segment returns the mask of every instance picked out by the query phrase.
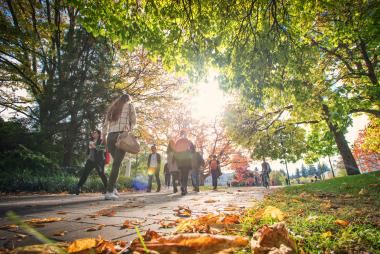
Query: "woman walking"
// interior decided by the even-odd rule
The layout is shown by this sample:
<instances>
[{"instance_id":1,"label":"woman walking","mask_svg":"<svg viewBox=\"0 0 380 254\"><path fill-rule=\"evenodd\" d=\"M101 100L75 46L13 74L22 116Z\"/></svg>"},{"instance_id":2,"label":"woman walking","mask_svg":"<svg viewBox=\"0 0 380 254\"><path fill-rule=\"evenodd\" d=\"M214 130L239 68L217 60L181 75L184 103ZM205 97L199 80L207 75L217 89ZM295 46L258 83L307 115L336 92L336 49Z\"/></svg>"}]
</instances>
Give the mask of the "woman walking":
<instances>
[{"instance_id":1,"label":"woman walking","mask_svg":"<svg viewBox=\"0 0 380 254\"><path fill-rule=\"evenodd\" d=\"M91 139L89 143L87 154L88 155L86 163L80 179L75 189L75 193L77 196L81 192L81 188L86 181L91 171L95 168L98 174L101 179L104 186L104 191L106 190L107 184L107 180L106 176L104 172L105 158L105 151L103 142L101 139L101 130L96 130L91 133Z\"/></svg>"},{"instance_id":2,"label":"woman walking","mask_svg":"<svg viewBox=\"0 0 380 254\"><path fill-rule=\"evenodd\" d=\"M119 169L122 161L125 155L124 151L116 147L116 143L119 136L122 132L128 132L132 130L136 124L136 114L135 109L128 94L124 94L113 102L107 110L105 123L103 129L103 138L106 142L108 151L110 152L113 159L112 169L110 175L105 196L105 200L114 200L118 199L118 193L116 187L116 183L119 173Z\"/></svg>"},{"instance_id":3,"label":"woman walking","mask_svg":"<svg viewBox=\"0 0 380 254\"><path fill-rule=\"evenodd\" d=\"M173 140L170 140L169 143L167 150L167 166L170 173L172 177L173 192L175 193L178 192L177 185L178 187L179 176L179 172L176 161L174 157L174 148L175 144Z\"/></svg>"}]
</instances>

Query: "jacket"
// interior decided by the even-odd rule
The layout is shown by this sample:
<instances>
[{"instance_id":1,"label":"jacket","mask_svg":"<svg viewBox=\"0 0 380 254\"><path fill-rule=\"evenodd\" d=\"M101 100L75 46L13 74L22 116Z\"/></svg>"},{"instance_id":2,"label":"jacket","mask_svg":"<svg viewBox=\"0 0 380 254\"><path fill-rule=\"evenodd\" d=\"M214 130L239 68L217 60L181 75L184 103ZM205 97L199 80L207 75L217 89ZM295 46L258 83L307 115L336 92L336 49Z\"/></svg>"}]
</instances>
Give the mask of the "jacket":
<instances>
[{"instance_id":1,"label":"jacket","mask_svg":"<svg viewBox=\"0 0 380 254\"><path fill-rule=\"evenodd\" d=\"M157 168L160 169L161 161L161 155L159 153L155 153L157 154ZM148 160L147 164L148 168L150 167L151 157L153 155L152 153L148 156Z\"/></svg>"}]
</instances>

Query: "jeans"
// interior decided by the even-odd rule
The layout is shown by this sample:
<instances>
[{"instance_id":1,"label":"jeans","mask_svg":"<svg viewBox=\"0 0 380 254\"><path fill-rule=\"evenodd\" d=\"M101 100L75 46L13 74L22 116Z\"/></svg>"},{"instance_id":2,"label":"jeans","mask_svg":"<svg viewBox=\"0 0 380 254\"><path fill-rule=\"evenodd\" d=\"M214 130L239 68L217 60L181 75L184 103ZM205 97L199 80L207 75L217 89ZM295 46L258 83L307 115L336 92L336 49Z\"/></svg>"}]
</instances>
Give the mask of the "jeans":
<instances>
[{"instance_id":1,"label":"jeans","mask_svg":"<svg viewBox=\"0 0 380 254\"><path fill-rule=\"evenodd\" d=\"M157 186L157 191L159 191L161 187L161 184L159 174L160 170L158 169L157 168L154 175L156 180ZM148 191L151 191L153 178L153 175L149 175L148 178Z\"/></svg>"},{"instance_id":2,"label":"jeans","mask_svg":"<svg viewBox=\"0 0 380 254\"><path fill-rule=\"evenodd\" d=\"M168 188L170 186L170 182L171 178L170 172L169 174L165 174L165 184Z\"/></svg>"},{"instance_id":3,"label":"jeans","mask_svg":"<svg viewBox=\"0 0 380 254\"><path fill-rule=\"evenodd\" d=\"M179 172L175 172L177 171L171 173L172 178L173 190L175 192L177 192L177 187L179 183Z\"/></svg>"},{"instance_id":4,"label":"jeans","mask_svg":"<svg viewBox=\"0 0 380 254\"><path fill-rule=\"evenodd\" d=\"M219 176L219 174L217 170L211 170L212 180L212 184L215 190L217 187L217 180Z\"/></svg>"},{"instance_id":5,"label":"jeans","mask_svg":"<svg viewBox=\"0 0 380 254\"><path fill-rule=\"evenodd\" d=\"M197 170L193 169L191 173L192 180L192 184L195 189L199 188L199 170Z\"/></svg>"},{"instance_id":6,"label":"jeans","mask_svg":"<svg viewBox=\"0 0 380 254\"><path fill-rule=\"evenodd\" d=\"M107 180L106 176L104 172L104 162L98 162L90 160L87 160L83 171L81 175L80 179L78 183L78 187L81 188L87 179L91 171L95 168L98 174L101 179L105 189L107 188Z\"/></svg>"},{"instance_id":7,"label":"jeans","mask_svg":"<svg viewBox=\"0 0 380 254\"><path fill-rule=\"evenodd\" d=\"M118 137L121 132L112 132L108 134L107 139L107 147L113 159L112 169L110 175L107 187L107 192L113 192L113 190L116 186L116 183L119 173L120 166L126 152L123 151L117 148L115 145Z\"/></svg>"}]
</instances>

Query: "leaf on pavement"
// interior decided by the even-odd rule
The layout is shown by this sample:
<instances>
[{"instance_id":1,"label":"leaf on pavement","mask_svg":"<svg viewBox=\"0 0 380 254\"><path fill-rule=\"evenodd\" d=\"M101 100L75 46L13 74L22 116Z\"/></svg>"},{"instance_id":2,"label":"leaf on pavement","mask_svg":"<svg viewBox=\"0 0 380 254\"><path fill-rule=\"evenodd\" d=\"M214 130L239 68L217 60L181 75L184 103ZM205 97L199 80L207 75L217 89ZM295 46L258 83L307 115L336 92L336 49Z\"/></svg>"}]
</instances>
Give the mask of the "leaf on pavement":
<instances>
[{"instance_id":1,"label":"leaf on pavement","mask_svg":"<svg viewBox=\"0 0 380 254\"><path fill-rule=\"evenodd\" d=\"M234 207L226 207L222 210L227 211L234 211L238 208Z\"/></svg>"},{"instance_id":2,"label":"leaf on pavement","mask_svg":"<svg viewBox=\"0 0 380 254\"><path fill-rule=\"evenodd\" d=\"M284 222L281 222L269 227L266 225L256 232L253 236L251 241L251 245L252 253L276 253L283 254L292 253L296 253L297 247L295 241L291 237L286 227Z\"/></svg>"},{"instance_id":3,"label":"leaf on pavement","mask_svg":"<svg viewBox=\"0 0 380 254\"><path fill-rule=\"evenodd\" d=\"M68 231L61 231L54 233L53 236L60 236L60 237L65 235L67 232Z\"/></svg>"},{"instance_id":4,"label":"leaf on pavement","mask_svg":"<svg viewBox=\"0 0 380 254\"><path fill-rule=\"evenodd\" d=\"M6 225L0 226L0 229L7 230L16 230L20 227L18 225L14 224L10 224Z\"/></svg>"},{"instance_id":5,"label":"leaf on pavement","mask_svg":"<svg viewBox=\"0 0 380 254\"><path fill-rule=\"evenodd\" d=\"M24 222L27 224L37 224L50 223L60 221L64 219L57 217L52 217L50 218L46 218L25 220Z\"/></svg>"},{"instance_id":6,"label":"leaf on pavement","mask_svg":"<svg viewBox=\"0 0 380 254\"><path fill-rule=\"evenodd\" d=\"M205 201L203 202L205 203L214 203L219 201L217 200L210 199Z\"/></svg>"},{"instance_id":7,"label":"leaf on pavement","mask_svg":"<svg viewBox=\"0 0 380 254\"><path fill-rule=\"evenodd\" d=\"M338 225L345 226L346 226L350 223L349 222L345 220L337 219L334 223Z\"/></svg>"},{"instance_id":8,"label":"leaf on pavement","mask_svg":"<svg viewBox=\"0 0 380 254\"><path fill-rule=\"evenodd\" d=\"M146 240L145 245L150 251L154 251L163 254L177 253L186 254L205 254L218 253L222 251L233 250L231 249L246 247L249 242L247 238L239 236L225 236L221 235L199 234L180 234L170 237L162 237L158 235L150 240ZM144 253L144 249L139 240L140 239L136 239L132 242L131 247L132 251L135 251Z\"/></svg>"},{"instance_id":9,"label":"leaf on pavement","mask_svg":"<svg viewBox=\"0 0 380 254\"><path fill-rule=\"evenodd\" d=\"M162 220L159 222L160 228L172 228L176 226L176 222L172 221L167 222Z\"/></svg>"},{"instance_id":10,"label":"leaf on pavement","mask_svg":"<svg viewBox=\"0 0 380 254\"><path fill-rule=\"evenodd\" d=\"M116 254L117 252L115 248L115 245L111 242L107 241L103 241L99 243L96 249L96 253L103 253L112 254Z\"/></svg>"},{"instance_id":11,"label":"leaf on pavement","mask_svg":"<svg viewBox=\"0 0 380 254\"><path fill-rule=\"evenodd\" d=\"M100 230L104 228L105 226L105 224L101 224L94 226L86 229L85 231L87 232L91 232Z\"/></svg>"},{"instance_id":12,"label":"leaf on pavement","mask_svg":"<svg viewBox=\"0 0 380 254\"><path fill-rule=\"evenodd\" d=\"M142 224L143 222L143 221L127 220L126 219L121 227L121 229L125 229L129 228L130 229L134 229L134 227Z\"/></svg>"},{"instance_id":13,"label":"leaf on pavement","mask_svg":"<svg viewBox=\"0 0 380 254\"><path fill-rule=\"evenodd\" d=\"M57 211L57 214L64 215L66 215L68 213L64 211Z\"/></svg>"},{"instance_id":14,"label":"leaf on pavement","mask_svg":"<svg viewBox=\"0 0 380 254\"><path fill-rule=\"evenodd\" d=\"M176 212L176 216L183 217L190 217L192 212L189 208L190 207L184 206L179 206L179 207L173 210L174 211Z\"/></svg>"},{"instance_id":15,"label":"leaf on pavement","mask_svg":"<svg viewBox=\"0 0 380 254\"><path fill-rule=\"evenodd\" d=\"M82 238L84 239L80 239L76 240L69 245L67 249L67 252L70 253L74 253L79 252L90 249L95 248L98 246L99 241L103 241L93 238Z\"/></svg>"},{"instance_id":16,"label":"leaf on pavement","mask_svg":"<svg viewBox=\"0 0 380 254\"><path fill-rule=\"evenodd\" d=\"M110 209L104 209L99 211L98 210L97 215L102 216L108 217L112 217L116 215L116 212L114 210Z\"/></svg>"}]
</instances>

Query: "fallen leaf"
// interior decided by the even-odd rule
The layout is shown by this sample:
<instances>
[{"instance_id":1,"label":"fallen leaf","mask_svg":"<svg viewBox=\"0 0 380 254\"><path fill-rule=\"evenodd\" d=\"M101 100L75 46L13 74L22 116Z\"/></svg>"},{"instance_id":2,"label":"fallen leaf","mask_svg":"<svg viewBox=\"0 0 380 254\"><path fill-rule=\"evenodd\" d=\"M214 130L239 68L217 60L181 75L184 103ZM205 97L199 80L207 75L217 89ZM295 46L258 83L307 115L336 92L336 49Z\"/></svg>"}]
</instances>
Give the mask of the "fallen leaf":
<instances>
[{"instance_id":1,"label":"fallen leaf","mask_svg":"<svg viewBox=\"0 0 380 254\"><path fill-rule=\"evenodd\" d=\"M64 215L68 213L64 211L58 211L57 214Z\"/></svg>"},{"instance_id":2,"label":"fallen leaf","mask_svg":"<svg viewBox=\"0 0 380 254\"><path fill-rule=\"evenodd\" d=\"M167 222L163 221L160 221L159 224L160 224L160 228L172 228L176 226L176 222L171 221Z\"/></svg>"},{"instance_id":3,"label":"fallen leaf","mask_svg":"<svg viewBox=\"0 0 380 254\"><path fill-rule=\"evenodd\" d=\"M283 221L285 217L284 213L279 209L273 206L268 206L263 209L259 210L254 216L256 219L260 220L263 218L270 218L275 219L279 221Z\"/></svg>"},{"instance_id":4,"label":"fallen leaf","mask_svg":"<svg viewBox=\"0 0 380 254\"><path fill-rule=\"evenodd\" d=\"M251 240L251 245L252 253L257 253L261 254L268 253L276 253L281 254L296 253L297 248L296 243L291 237L286 227L284 222L281 222L269 227L266 225L257 231L253 236Z\"/></svg>"},{"instance_id":5,"label":"fallen leaf","mask_svg":"<svg viewBox=\"0 0 380 254\"><path fill-rule=\"evenodd\" d=\"M76 240L69 245L67 249L68 254L69 253L73 253L82 251L94 248L98 245L98 240L94 238L82 238L84 239L80 239Z\"/></svg>"},{"instance_id":6,"label":"fallen leaf","mask_svg":"<svg viewBox=\"0 0 380 254\"><path fill-rule=\"evenodd\" d=\"M102 216L108 217L112 217L116 215L116 212L114 210L108 209L104 209L99 211L98 210L97 215Z\"/></svg>"},{"instance_id":7,"label":"fallen leaf","mask_svg":"<svg viewBox=\"0 0 380 254\"><path fill-rule=\"evenodd\" d=\"M369 184L369 187L380 187L380 184Z\"/></svg>"},{"instance_id":8,"label":"fallen leaf","mask_svg":"<svg viewBox=\"0 0 380 254\"><path fill-rule=\"evenodd\" d=\"M347 194L343 197L346 198L353 198L353 195Z\"/></svg>"},{"instance_id":9,"label":"fallen leaf","mask_svg":"<svg viewBox=\"0 0 380 254\"><path fill-rule=\"evenodd\" d=\"M23 254L27 253L34 254L40 254L38 253L45 254L62 253L66 253L65 248L66 250L67 244L63 243L54 243L52 244L47 244L31 245L23 247L19 247L15 249L10 253L15 254Z\"/></svg>"},{"instance_id":10,"label":"fallen leaf","mask_svg":"<svg viewBox=\"0 0 380 254\"><path fill-rule=\"evenodd\" d=\"M329 200L327 201L326 201L320 204L320 207L325 210L327 210L331 208L332 206L331 205L331 201Z\"/></svg>"},{"instance_id":11,"label":"fallen leaf","mask_svg":"<svg viewBox=\"0 0 380 254\"><path fill-rule=\"evenodd\" d=\"M84 231L88 232L97 231L103 229L105 226L105 224L100 224L95 226L85 229L87 230Z\"/></svg>"},{"instance_id":12,"label":"fallen leaf","mask_svg":"<svg viewBox=\"0 0 380 254\"><path fill-rule=\"evenodd\" d=\"M61 231L54 233L53 236L60 236L60 237L65 235L67 232L68 231Z\"/></svg>"},{"instance_id":13,"label":"fallen leaf","mask_svg":"<svg viewBox=\"0 0 380 254\"><path fill-rule=\"evenodd\" d=\"M218 202L218 200L208 199L210 200L205 200L204 203L213 203Z\"/></svg>"},{"instance_id":14,"label":"fallen leaf","mask_svg":"<svg viewBox=\"0 0 380 254\"><path fill-rule=\"evenodd\" d=\"M103 242L99 243L96 249L96 253L103 253L112 254L116 254L117 252L115 248L115 246L112 242L106 241L101 241Z\"/></svg>"},{"instance_id":15,"label":"fallen leaf","mask_svg":"<svg viewBox=\"0 0 380 254\"><path fill-rule=\"evenodd\" d=\"M327 231L321 234L322 239L323 238L330 238L332 236L332 232L331 231Z\"/></svg>"},{"instance_id":16,"label":"fallen leaf","mask_svg":"<svg viewBox=\"0 0 380 254\"><path fill-rule=\"evenodd\" d=\"M27 235L23 234L18 233L20 234L16 234L15 237L20 239L24 239L28 236Z\"/></svg>"},{"instance_id":17,"label":"fallen leaf","mask_svg":"<svg viewBox=\"0 0 380 254\"><path fill-rule=\"evenodd\" d=\"M152 251L155 251L161 254L179 253L184 254L207 254L218 253L222 251L231 250L235 248L239 248L246 247L249 242L247 238L239 236L209 235L211 234L181 234L170 237L162 237L156 233L155 237L151 238L151 240L147 240L144 235L145 244L148 249ZM136 251L144 253L144 249L139 239L136 239L132 242L131 247L132 251Z\"/></svg>"},{"instance_id":18,"label":"fallen leaf","mask_svg":"<svg viewBox=\"0 0 380 254\"><path fill-rule=\"evenodd\" d=\"M179 208L172 210L175 211L177 216L182 217L190 217L192 212L191 211L189 208L190 207L181 206L177 207Z\"/></svg>"},{"instance_id":19,"label":"fallen leaf","mask_svg":"<svg viewBox=\"0 0 380 254\"><path fill-rule=\"evenodd\" d=\"M74 220L78 221L82 219L83 218L79 217Z\"/></svg>"},{"instance_id":20,"label":"fallen leaf","mask_svg":"<svg viewBox=\"0 0 380 254\"><path fill-rule=\"evenodd\" d=\"M227 211L235 211L236 209L236 207L226 207L222 210Z\"/></svg>"},{"instance_id":21,"label":"fallen leaf","mask_svg":"<svg viewBox=\"0 0 380 254\"><path fill-rule=\"evenodd\" d=\"M63 220L62 218L56 217L53 217L49 218L35 219L25 220L24 223L29 224L37 224L48 223L57 222Z\"/></svg>"},{"instance_id":22,"label":"fallen leaf","mask_svg":"<svg viewBox=\"0 0 380 254\"><path fill-rule=\"evenodd\" d=\"M369 194L369 193L368 189L362 188L359 193L359 195L365 196Z\"/></svg>"},{"instance_id":23,"label":"fallen leaf","mask_svg":"<svg viewBox=\"0 0 380 254\"><path fill-rule=\"evenodd\" d=\"M334 223L338 225L345 226L346 226L350 223L349 222L345 220L337 219Z\"/></svg>"},{"instance_id":24,"label":"fallen leaf","mask_svg":"<svg viewBox=\"0 0 380 254\"><path fill-rule=\"evenodd\" d=\"M0 229L7 230L16 230L20 227L18 225L14 224L7 224L9 225L0 226Z\"/></svg>"}]
</instances>

